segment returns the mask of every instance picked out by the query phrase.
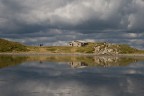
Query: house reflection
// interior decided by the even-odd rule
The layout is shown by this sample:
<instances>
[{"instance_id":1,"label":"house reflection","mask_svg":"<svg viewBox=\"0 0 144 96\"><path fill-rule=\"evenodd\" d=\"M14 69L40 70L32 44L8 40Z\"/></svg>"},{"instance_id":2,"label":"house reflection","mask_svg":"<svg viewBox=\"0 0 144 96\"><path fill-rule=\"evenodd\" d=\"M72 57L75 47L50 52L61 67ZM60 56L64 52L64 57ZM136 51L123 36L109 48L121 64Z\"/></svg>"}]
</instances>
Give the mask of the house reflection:
<instances>
[{"instance_id":1,"label":"house reflection","mask_svg":"<svg viewBox=\"0 0 144 96\"><path fill-rule=\"evenodd\" d=\"M88 66L88 64L84 62L71 62L68 64L70 64L72 68L83 68Z\"/></svg>"}]
</instances>

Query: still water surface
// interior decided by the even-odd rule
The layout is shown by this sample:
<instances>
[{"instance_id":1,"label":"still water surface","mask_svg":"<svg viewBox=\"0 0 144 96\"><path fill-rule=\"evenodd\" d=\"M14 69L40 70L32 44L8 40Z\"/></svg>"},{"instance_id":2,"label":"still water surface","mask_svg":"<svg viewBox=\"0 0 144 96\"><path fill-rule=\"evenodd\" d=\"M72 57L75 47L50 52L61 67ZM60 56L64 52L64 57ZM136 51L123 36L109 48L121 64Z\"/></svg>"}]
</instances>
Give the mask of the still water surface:
<instances>
[{"instance_id":1,"label":"still water surface","mask_svg":"<svg viewBox=\"0 0 144 96\"><path fill-rule=\"evenodd\" d=\"M144 92L144 57L123 57L101 56L88 57L76 56L2 56L1 54L0 59L0 96L143 96Z\"/></svg>"}]
</instances>

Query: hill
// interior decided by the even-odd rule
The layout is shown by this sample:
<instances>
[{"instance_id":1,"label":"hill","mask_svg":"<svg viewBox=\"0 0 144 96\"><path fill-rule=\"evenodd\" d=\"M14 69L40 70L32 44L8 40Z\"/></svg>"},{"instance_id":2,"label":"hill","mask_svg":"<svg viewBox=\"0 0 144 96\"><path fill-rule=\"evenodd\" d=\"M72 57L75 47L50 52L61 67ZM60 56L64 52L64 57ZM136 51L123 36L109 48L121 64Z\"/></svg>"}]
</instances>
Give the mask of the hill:
<instances>
[{"instance_id":1,"label":"hill","mask_svg":"<svg viewBox=\"0 0 144 96\"><path fill-rule=\"evenodd\" d=\"M23 52L28 51L27 47L24 45L17 42L14 42L3 39L0 39L0 52Z\"/></svg>"},{"instance_id":2,"label":"hill","mask_svg":"<svg viewBox=\"0 0 144 96\"><path fill-rule=\"evenodd\" d=\"M140 50L132 47L126 44L115 44L104 42L94 42L96 43L87 42L89 43L85 46L78 48L79 49L76 51L80 52L89 53L100 54L98 55L105 54L109 55L114 54L143 54L144 52L144 50Z\"/></svg>"},{"instance_id":3,"label":"hill","mask_svg":"<svg viewBox=\"0 0 144 96\"><path fill-rule=\"evenodd\" d=\"M99 43L95 43L95 48L94 46L95 52L93 53L100 54L127 54L138 53L142 52L142 51L132 47L126 44L115 44L103 42Z\"/></svg>"},{"instance_id":4,"label":"hill","mask_svg":"<svg viewBox=\"0 0 144 96\"><path fill-rule=\"evenodd\" d=\"M47 46L39 47L29 46L29 48L27 48L31 51L29 52L40 52L55 53L92 53L100 55L105 54L109 55L114 54L140 54L144 53L144 51L143 50L139 50L128 45L124 44L115 44L103 42L97 42L91 43L93 42L88 42L87 45L79 47L77 46Z\"/></svg>"},{"instance_id":5,"label":"hill","mask_svg":"<svg viewBox=\"0 0 144 96\"><path fill-rule=\"evenodd\" d=\"M83 46L40 46L42 47L38 46L27 46L17 42L7 41L9 40L0 39L0 52L19 52L36 53L89 53L101 55L105 54L109 55L116 54L144 54L144 50L139 50L128 45L124 44L115 44L103 42L87 42L87 44Z\"/></svg>"}]
</instances>

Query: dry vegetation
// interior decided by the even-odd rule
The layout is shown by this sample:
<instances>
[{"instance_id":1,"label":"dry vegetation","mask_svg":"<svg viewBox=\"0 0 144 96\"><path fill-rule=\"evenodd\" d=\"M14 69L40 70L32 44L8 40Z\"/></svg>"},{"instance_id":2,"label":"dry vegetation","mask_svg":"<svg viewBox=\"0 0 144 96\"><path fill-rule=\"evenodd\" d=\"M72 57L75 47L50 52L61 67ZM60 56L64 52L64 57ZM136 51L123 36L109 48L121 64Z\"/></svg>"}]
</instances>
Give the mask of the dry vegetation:
<instances>
[{"instance_id":1,"label":"dry vegetation","mask_svg":"<svg viewBox=\"0 0 144 96\"><path fill-rule=\"evenodd\" d=\"M103 47L107 46L106 44L110 44L111 43L100 42L96 42L96 43L89 42L88 45L82 47L78 47L64 46L41 46L43 47L37 46L28 46L21 44L17 42L12 42L7 40L1 39L0 40L0 52L22 52L37 53L94 53L94 48L97 44L97 46L100 45L98 46L104 45ZM130 47L129 45L123 44L112 44L110 45L112 46L108 46L110 47L114 49L117 49L120 54L143 54L144 52L144 50L139 50L135 48Z\"/></svg>"},{"instance_id":2,"label":"dry vegetation","mask_svg":"<svg viewBox=\"0 0 144 96\"><path fill-rule=\"evenodd\" d=\"M21 44L17 42L12 42L7 40L1 39L0 40L0 52L24 52L28 51L27 47L26 46Z\"/></svg>"}]
</instances>

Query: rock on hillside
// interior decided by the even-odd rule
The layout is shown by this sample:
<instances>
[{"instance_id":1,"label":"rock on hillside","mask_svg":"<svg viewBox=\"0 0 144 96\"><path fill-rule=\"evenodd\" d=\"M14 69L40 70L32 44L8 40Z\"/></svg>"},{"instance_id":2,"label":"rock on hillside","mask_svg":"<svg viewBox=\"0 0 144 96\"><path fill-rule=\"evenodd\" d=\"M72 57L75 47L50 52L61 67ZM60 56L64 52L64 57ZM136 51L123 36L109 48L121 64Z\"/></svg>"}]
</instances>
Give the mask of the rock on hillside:
<instances>
[{"instance_id":1,"label":"rock on hillside","mask_svg":"<svg viewBox=\"0 0 144 96\"><path fill-rule=\"evenodd\" d=\"M131 47L125 44L118 44L104 43L96 43L96 44L94 48L94 53L100 55L98 54L103 54L101 55L105 54L109 55L116 54L126 54L138 52L140 50Z\"/></svg>"}]
</instances>

